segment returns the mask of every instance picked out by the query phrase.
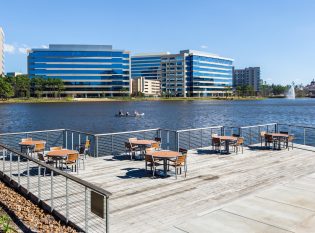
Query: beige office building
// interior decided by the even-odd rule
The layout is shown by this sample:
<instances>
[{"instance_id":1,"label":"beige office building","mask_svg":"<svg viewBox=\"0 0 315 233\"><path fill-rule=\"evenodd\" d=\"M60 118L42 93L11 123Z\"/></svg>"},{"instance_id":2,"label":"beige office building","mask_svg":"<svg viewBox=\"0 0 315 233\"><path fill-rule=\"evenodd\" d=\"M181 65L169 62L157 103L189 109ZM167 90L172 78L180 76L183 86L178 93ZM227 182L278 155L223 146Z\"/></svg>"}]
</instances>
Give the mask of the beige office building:
<instances>
[{"instance_id":1,"label":"beige office building","mask_svg":"<svg viewBox=\"0 0 315 233\"><path fill-rule=\"evenodd\" d=\"M132 80L132 92L133 94L142 93L146 96L160 96L161 94L161 84L160 80L153 80L147 79L143 77L137 77Z\"/></svg>"},{"instance_id":2,"label":"beige office building","mask_svg":"<svg viewBox=\"0 0 315 233\"><path fill-rule=\"evenodd\" d=\"M2 28L0 26L0 76L3 75L4 75L4 33Z\"/></svg>"}]
</instances>

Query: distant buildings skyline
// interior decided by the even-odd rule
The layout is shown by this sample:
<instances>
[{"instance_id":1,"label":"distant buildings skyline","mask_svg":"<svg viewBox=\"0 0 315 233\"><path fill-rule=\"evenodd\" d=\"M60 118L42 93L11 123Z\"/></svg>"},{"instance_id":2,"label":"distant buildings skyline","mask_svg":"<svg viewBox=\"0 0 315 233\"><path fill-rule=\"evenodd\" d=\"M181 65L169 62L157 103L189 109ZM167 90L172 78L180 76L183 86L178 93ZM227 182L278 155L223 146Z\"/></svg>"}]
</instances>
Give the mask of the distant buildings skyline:
<instances>
[{"instance_id":1,"label":"distant buildings skyline","mask_svg":"<svg viewBox=\"0 0 315 233\"><path fill-rule=\"evenodd\" d=\"M233 87L236 88L239 86L248 86L252 87L255 92L259 92L260 91L261 77L260 67L247 67L243 69L237 69L233 68Z\"/></svg>"},{"instance_id":2,"label":"distant buildings skyline","mask_svg":"<svg viewBox=\"0 0 315 233\"><path fill-rule=\"evenodd\" d=\"M136 77L138 78L133 78L131 82L132 88L132 94L136 96L140 94L141 93L145 96L155 96L153 97L161 96L161 83L159 79L148 79L144 77Z\"/></svg>"},{"instance_id":3,"label":"distant buildings skyline","mask_svg":"<svg viewBox=\"0 0 315 233\"><path fill-rule=\"evenodd\" d=\"M131 61L131 69L132 77L143 77L147 79L157 79L161 80L161 90L162 94L172 96L192 97L199 96L220 96L225 95L228 87L232 87L232 67L233 59L229 58L225 58L217 55L201 51L191 50L182 50L178 53L172 54L168 52L154 53L145 53L132 56Z\"/></svg>"},{"instance_id":4,"label":"distant buildings skyline","mask_svg":"<svg viewBox=\"0 0 315 233\"><path fill-rule=\"evenodd\" d=\"M228 88L232 87L232 71L233 59L220 57L220 56L200 51L190 50L182 50L177 54L161 53L157 54L143 55L130 57L130 52L125 50L113 50L111 45L75 45L51 44L48 48L32 49L28 51L28 74L31 78L37 76L49 78L59 78L64 81L65 89L64 94L81 97L96 96L119 96L132 93L132 83L131 78L137 78L144 77L141 82L144 83L144 80L158 80L160 84L160 88L159 92L164 95L182 97L215 96L222 96L227 94ZM147 81L146 84L151 84L156 88L156 83ZM144 91L144 86L139 89Z\"/></svg>"}]
</instances>

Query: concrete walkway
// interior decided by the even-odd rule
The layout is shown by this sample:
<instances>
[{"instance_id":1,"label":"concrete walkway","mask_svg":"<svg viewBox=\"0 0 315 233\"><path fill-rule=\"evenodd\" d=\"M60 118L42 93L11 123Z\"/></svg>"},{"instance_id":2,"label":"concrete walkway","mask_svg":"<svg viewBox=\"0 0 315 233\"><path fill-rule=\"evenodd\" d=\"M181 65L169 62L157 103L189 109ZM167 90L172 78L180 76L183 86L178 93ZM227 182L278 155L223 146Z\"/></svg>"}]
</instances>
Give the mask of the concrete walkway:
<instances>
[{"instance_id":1,"label":"concrete walkway","mask_svg":"<svg viewBox=\"0 0 315 233\"><path fill-rule=\"evenodd\" d=\"M181 224L175 226L175 231L178 232L200 233L204 232L211 233L246 233L250 232L261 233L286 233L290 232L299 233L308 233L315 232L315 173L285 184L277 185L272 188L254 193L252 195L238 199L228 204L226 204L214 210L205 211L196 217Z\"/></svg>"}]
</instances>

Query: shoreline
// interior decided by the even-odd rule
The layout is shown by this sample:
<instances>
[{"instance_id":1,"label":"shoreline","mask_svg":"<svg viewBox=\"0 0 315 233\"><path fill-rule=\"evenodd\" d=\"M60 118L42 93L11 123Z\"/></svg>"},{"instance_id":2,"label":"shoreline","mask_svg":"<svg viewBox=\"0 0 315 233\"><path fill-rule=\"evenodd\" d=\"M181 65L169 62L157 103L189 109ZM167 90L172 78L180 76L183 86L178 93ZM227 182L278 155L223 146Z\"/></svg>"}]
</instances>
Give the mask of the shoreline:
<instances>
[{"instance_id":1,"label":"shoreline","mask_svg":"<svg viewBox=\"0 0 315 233\"><path fill-rule=\"evenodd\" d=\"M153 98L155 97L147 98L133 98L127 97L105 98L36 98L30 97L32 98L13 98L5 100L0 100L0 104L5 104L28 103L73 103L96 102L134 102L157 101L242 101L261 100L268 99L264 97L246 97L242 98L234 97L227 97L229 98L221 97L222 98L216 97L172 97L168 98L164 97Z\"/></svg>"}]
</instances>

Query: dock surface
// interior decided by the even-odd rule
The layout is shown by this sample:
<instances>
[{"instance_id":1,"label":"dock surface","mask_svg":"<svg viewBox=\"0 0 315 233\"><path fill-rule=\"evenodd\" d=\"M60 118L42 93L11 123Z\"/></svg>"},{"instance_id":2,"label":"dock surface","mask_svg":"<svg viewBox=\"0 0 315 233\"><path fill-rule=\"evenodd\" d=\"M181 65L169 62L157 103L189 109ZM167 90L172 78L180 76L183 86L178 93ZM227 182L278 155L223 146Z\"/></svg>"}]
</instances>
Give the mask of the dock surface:
<instances>
[{"instance_id":1,"label":"dock surface","mask_svg":"<svg viewBox=\"0 0 315 233\"><path fill-rule=\"evenodd\" d=\"M315 232L315 151L313 147L298 145L299 148L278 150L262 150L259 146L250 148L244 148L244 153L226 155L214 154L207 148L189 151L187 179L181 174L176 181L174 174L168 178L151 178L150 173L144 171L144 161L131 161L124 157L117 157L111 156L99 158L88 158L85 170L80 170L79 177L112 192L110 200L110 232L117 232L234 232Z\"/></svg>"}]
</instances>

